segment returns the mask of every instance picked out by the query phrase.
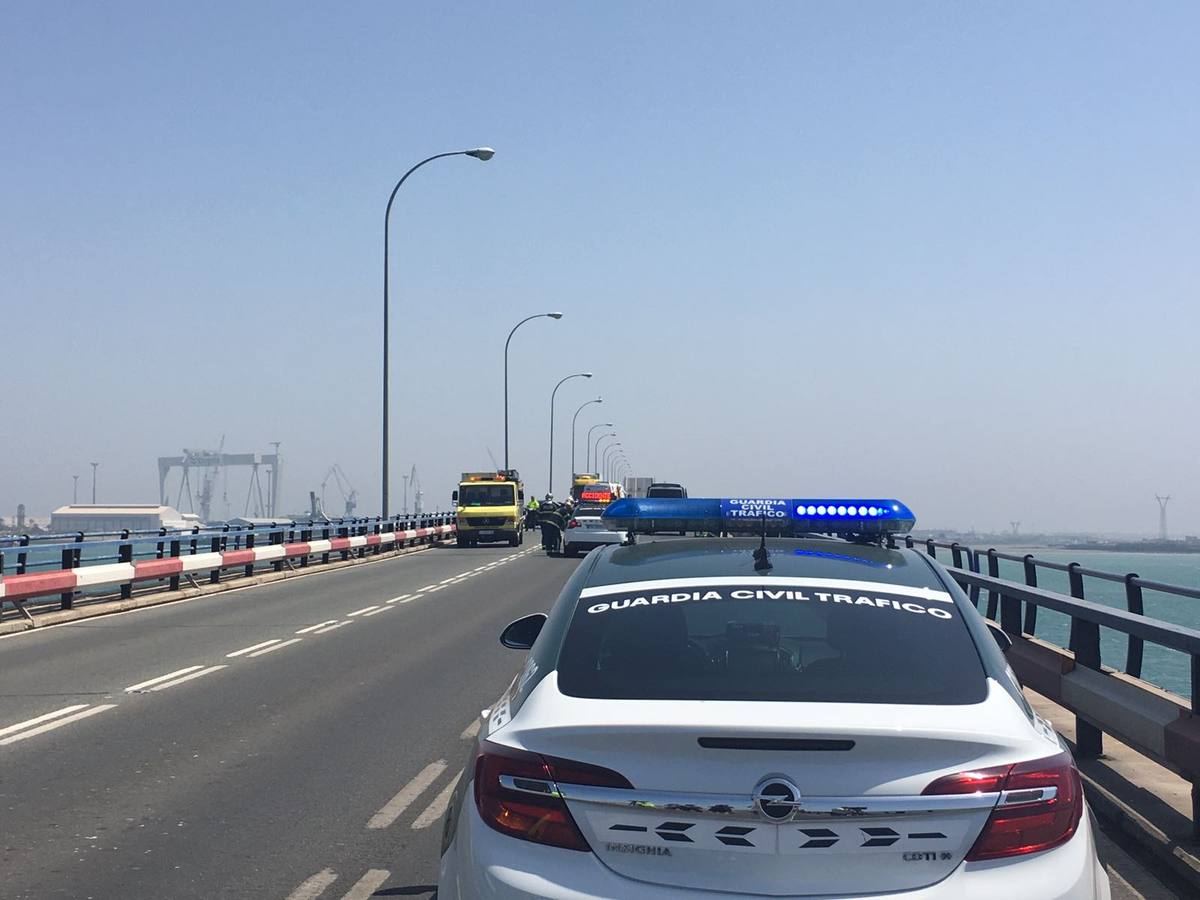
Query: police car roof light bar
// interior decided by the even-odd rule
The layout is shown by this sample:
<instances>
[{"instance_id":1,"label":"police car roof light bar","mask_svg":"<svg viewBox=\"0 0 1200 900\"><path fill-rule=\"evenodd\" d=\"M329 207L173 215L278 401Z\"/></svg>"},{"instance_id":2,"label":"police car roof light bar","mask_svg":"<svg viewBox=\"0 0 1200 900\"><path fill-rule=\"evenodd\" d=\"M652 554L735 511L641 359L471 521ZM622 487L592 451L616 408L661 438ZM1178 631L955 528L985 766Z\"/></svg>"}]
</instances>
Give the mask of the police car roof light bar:
<instances>
[{"instance_id":1,"label":"police car roof light bar","mask_svg":"<svg viewBox=\"0 0 1200 900\"><path fill-rule=\"evenodd\" d=\"M880 538L888 534L909 533L915 524L915 515L905 504L895 499L827 498L623 498L610 504L601 515L605 523L615 530L643 533L658 531L690 531L740 533L760 533L764 527L775 534L798 534L811 533Z\"/></svg>"}]
</instances>

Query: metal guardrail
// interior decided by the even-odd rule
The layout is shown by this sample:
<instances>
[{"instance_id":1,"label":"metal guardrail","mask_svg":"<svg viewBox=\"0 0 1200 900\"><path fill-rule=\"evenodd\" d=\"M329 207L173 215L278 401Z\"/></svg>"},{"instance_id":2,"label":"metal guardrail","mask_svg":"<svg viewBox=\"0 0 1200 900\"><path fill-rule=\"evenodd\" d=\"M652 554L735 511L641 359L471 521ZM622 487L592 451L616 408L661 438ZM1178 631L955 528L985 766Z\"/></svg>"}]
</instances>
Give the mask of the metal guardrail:
<instances>
[{"instance_id":1,"label":"metal guardrail","mask_svg":"<svg viewBox=\"0 0 1200 900\"><path fill-rule=\"evenodd\" d=\"M1020 647L1013 666L1027 685L1076 713L1077 754L1083 757L1099 757L1103 751L1103 733L1108 733L1191 782L1193 833L1200 840L1200 630L1145 616L1143 591L1149 590L1181 598L1200 599L1200 590L1144 579L1134 573L1121 575L1088 568L1076 563L1061 563L1038 559L1032 554L1018 555L905 536L904 546L921 549L935 559L939 549L949 552L951 565L945 567L977 607L1013 638L1035 637L1040 607L1060 613L1070 618L1069 651L1056 658L1051 651L1027 642ZM1141 681L1144 649L1146 643L1190 656L1190 697L1174 702L1169 694ZM1125 585L1125 610L1087 600L1084 577ZM1124 668L1103 664L1100 628L1108 628L1126 637ZM1061 571L1068 576L1070 596L1038 587L1039 570ZM998 577L1001 559L1022 564L1025 584ZM896 547L896 539L889 536L889 546ZM1130 678L1115 678L1117 672Z\"/></svg>"},{"instance_id":2,"label":"metal guardrail","mask_svg":"<svg viewBox=\"0 0 1200 900\"><path fill-rule=\"evenodd\" d=\"M247 526L194 527L190 530L128 531L0 538L0 601L10 601L20 610L29 597L59 594L61 609L71 609L80 588L120 588L121 598L131 597L134 581L166 581L170 590L178 590L181 577L191 578L192 573L207 575L210 583L218 583L223 568L244 567L244 574L251 575L257 562L268 562L277 572L296 558L300 567L307 567L311 556L328 563L332 554L347 560L352 554L381 553L389 544L397 547L453 530L454 514L441 512L425 515L302 521L287 520L272 524Z\"/></svg>"}]
</instances>

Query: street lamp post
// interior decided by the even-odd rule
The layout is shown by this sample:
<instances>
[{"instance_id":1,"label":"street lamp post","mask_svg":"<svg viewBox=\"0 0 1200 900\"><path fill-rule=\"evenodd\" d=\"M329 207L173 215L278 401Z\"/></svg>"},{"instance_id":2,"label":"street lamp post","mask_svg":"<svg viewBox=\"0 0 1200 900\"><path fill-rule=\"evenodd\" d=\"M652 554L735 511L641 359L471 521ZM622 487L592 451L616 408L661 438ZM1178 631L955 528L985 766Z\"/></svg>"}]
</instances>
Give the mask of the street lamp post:
<instances>
[{"instance_id":1,"label":"street lamp post","mask_svg":"<svg viewBox=\"0 0 1200 900\"><path fill-rule=\"evenodd\" d=\"M612 427L614 423L598 423L589 429L585 448L586 450L585 471L590 472L592 460L592 434L596 428L605 427Z\"/></svg>"},{"instance_id":2,"label":"street lamp post","mask_svg":"<svg viewBox=\"0 0 1200 900\"><path fill-rule=\"evenodd\" d=\"M550 312L529 316L517 323L510 332L506 341L504 355L504 467L507 472L509 468L509 439L508 416L508 356L509 344L516 330L524 324L536 318L547 317L557 320L562 318L563 312Z\"/></svg>"},{"instance_id":3,"label":"street lamp post","mask_svg":"<svg viewBox=\"0 0 1200 900\"><path fill-rule=\"evenodd\" d=\"M91 462L92 470L92 505L96 505L96 474L99 463L97 462Z\"/></svg>"},{"instance_id":4,"label":"street lamp post","mask_svg":"<svg viewBox=\"0 0 1200 900\"><path fill-rule=\"evenodd\" d=\"M557 391L565 382L574 378L582 377L591 379L592 372L582 372L569 375L560 380L553 390L551 395L550 428L549 466L548 493L552 495L553 475L554 435L554 413L555 399Z\"/></svg>"},{"instance_id":5,"label":"street lamp post","mask_svg":"<svg viewBox=\"0 0 1200 900\"><path fill-rule=\"evenodd\" d=\"M615 459L615 455L611 460L609 456L621 446L621 442L618 441L606 447L604 455L604 465L602 471L606 472L607 480L611 481L611 471L612 459Z\"/></svg>"},{"instance_id":6,"label":"street lamp post","mask_svg":"<svg viewBox=\"0 0 1200 900\"><path fill-rule=\"evenodd\" d=\"M607 434L603 434L597 438L593 452L593 458L597 469L597 473L603 476L604 472L602 464L602 458L600 452L600 445L602 441L609 437L616 437L616 432L611 432Z\"/></svg>"},{"instance_id":7,"label":"street lamp post","mask_svg":"<svg viewBox=\"0 0 1200 900\"><path fill-rule=\"evenodd\" d=\"M587 406L593 404L598 404L603 402L602 398L598 397L592 400L586 401L577 409L572 421L572 441L571 460L572 478L576 473L575 467L576 461L576 424L579 413Z\"/></svg>"},{"instance_id":8,"label":"street lamp post","mask_svg":"<svg viewBox=\"0 0 1200 900\"><path fill-rule=\"evenodd\" d=\"M410 175L420 167L436 159L459 155L470 156L486 162L493 157L495 151L485 146L476 149L440 153L423 160L409 169L397 183L390 194L385 211L384 236L383 323L383 398L382 431L382 517L388 517L389 467L389 262L389 244L390 214L394 200L400 188Z\"/></svg>"}]
</instances>

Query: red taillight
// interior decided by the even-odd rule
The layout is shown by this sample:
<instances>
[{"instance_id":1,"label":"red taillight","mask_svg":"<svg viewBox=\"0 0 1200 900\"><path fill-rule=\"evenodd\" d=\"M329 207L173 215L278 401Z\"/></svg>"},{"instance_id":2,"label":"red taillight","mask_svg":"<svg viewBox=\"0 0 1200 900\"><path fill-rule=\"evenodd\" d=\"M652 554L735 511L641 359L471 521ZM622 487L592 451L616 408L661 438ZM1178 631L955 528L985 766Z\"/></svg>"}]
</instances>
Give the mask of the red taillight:
<instances>
[{"instance_id":1,"label":"red taillight","mask_svg":"<svg viewBox=\"0 0 1200 900\"><path fill-rule=\"evenodd\" d=\"M568 529L575 528L579 527L579 523L577 519L571 519L567 524Z\"/></svg>"},{"instance_id":2,"label":"red taillight","mask_svg":"<svg viewBox=\"0 0 1200 900\"><path fill-rule=\"evenodd\" d=\"M1017 764L955 774L937 779L924 790L923 794L1004 793L999 803L992 811L984 828L965 858L969 861L987 860L1044 851L1064 843L1074 835L1083 810L1082 788L1078 772L1069 753L1064 752L1055 756Z\"/></svg>"},{"instance_id":3,"label":"red taillight","mask_svg":"<svg viewBox=\"0 0 1200 900\"><path fill-rule=\"evenodd\" d=\"M482 819L491 827L504 834L524 840L576 850L589 851L589 846L562 799L548 794L543 796L523 790L515 790L500 783L501 776L530 780L527 787L534 788L545 783L581 784L631 789L630 783L620 774L604 768L515 749L485 741L476 760L474 790L476 804Z\"/></svg>"}]
</instances>

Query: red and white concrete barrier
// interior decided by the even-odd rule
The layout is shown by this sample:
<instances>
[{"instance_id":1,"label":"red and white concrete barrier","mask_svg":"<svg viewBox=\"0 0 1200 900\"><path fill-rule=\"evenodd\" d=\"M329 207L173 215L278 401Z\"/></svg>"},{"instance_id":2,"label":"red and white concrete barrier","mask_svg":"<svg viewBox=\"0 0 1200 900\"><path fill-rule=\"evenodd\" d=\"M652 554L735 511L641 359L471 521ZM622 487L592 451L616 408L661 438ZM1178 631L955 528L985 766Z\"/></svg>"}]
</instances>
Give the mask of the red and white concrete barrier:
<instances>
[{"instance_id":1,"label":"red and white concrete barrier","mask_svg":"<svg viewBox=\"0 0 1200 900\"><path fill-rule=\"evenodd\" d=\"M85 565L78 568L0 577L0 599L21 600L37 596L61 594L85 588L107 586L112 587L192 573L209 573L227 568L366 547L385 546L416 539L448 535L456 531L454 524L417 529L271 545L221 552L209 552L124 563Z\"/></svg>"}]
</instances>

